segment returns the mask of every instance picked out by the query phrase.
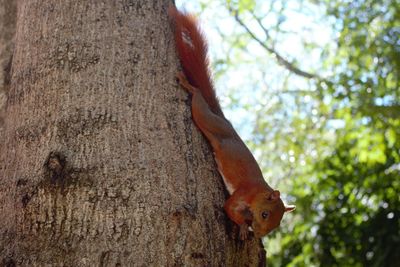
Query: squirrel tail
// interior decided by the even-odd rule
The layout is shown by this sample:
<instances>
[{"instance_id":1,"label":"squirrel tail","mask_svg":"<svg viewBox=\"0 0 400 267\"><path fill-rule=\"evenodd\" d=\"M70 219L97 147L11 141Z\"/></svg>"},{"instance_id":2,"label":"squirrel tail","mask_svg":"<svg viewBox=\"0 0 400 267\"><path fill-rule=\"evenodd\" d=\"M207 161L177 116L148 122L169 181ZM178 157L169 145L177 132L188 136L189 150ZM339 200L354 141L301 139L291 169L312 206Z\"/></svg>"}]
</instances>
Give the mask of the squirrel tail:
<instances>
[{"instance_id":1,"label":"squirrel tail","mask_svg":"<svg viewBox=\"0 0 400 267\"><path fill-rule=\"evenodd\" d=\"M185 75L191 85L199 89L210 108L217 115L224 117L212 83L207 52L207 44L202 32L194 16L189 14L184 13L176 9L176 7L171 5L169 8L169 14L174 24L176 49Z\"/></svg>"}]
</instances>

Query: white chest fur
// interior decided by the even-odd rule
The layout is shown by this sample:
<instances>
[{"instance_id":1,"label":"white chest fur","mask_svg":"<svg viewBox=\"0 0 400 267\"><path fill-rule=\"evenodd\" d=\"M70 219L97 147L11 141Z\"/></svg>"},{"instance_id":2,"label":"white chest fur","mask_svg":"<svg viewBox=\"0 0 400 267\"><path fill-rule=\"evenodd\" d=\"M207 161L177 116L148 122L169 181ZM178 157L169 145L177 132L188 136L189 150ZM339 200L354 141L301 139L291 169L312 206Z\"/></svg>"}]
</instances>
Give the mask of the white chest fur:
<instances>
[{"instance_id":1,"label":"white chest fur","mask_svg":"<svg viewBox=\"0 0 400 267\"><path fill-rule=\"evenodd\" d=\"M228 191L231 196L235 190L235 189L231 183L229 183L229 181L225 178L222 166L216 157L214 155L215 160L217 164L218 170L222 177L227 190Z\"/></svg>"}]
</instances>

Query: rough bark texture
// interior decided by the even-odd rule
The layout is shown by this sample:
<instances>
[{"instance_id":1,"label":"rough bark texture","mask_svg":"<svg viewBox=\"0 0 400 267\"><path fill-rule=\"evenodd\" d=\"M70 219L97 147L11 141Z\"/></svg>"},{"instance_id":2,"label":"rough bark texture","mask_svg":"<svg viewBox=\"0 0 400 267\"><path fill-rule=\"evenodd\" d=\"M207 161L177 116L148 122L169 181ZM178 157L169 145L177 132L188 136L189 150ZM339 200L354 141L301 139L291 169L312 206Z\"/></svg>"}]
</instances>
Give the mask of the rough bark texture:
<instances>
[{"instance_id":1,"label":"rough bark texture","mask_svg":"<svg viewBox=\"0 0 400 267\"><path fill-rule=\"evenodd\" d=\"M4 112L6 100L7 91L10 80L10 76L9 76L11 64L13 47L13 40L15 32L16 22L16 0L0 0L0 141L3 136L4 116Z\"/></svg>"},{"instance_id":2,"label":"rough bark texture","mask_svg":"<svg viewBox=\"0 0 400 267\"><path fill-rule=\"evenodd\" d=\"M85 1L19 0L14 53L12 63L0 157L0 265L13 266L257 266L264 256L257 240L240 243L232 237L236 235L222 209L225 197L221 179L217 173L209 146L191 120L187 94L177 86L174 77L178 66L167 11L168 1L129 0Z\"/></svg>"}]
</instances>

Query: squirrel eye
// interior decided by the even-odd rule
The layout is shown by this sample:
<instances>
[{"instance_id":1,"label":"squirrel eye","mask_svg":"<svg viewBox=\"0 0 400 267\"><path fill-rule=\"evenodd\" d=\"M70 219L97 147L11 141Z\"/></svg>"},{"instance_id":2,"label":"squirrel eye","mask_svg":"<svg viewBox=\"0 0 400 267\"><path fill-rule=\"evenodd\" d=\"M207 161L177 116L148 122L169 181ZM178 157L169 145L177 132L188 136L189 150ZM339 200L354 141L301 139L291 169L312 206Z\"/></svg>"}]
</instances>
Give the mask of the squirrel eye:
<instances>
[{"instance_id":1,"label":"squirrel eye","mask_svg":"<svg viewBox=\"0 0 400 267\"><path fill-rule=\"evenodd\" d=\"M263 211L262 214L263 219L264 219L268 218L268 214L269 215L267 211Z\"/></svg>"}]
</instances>

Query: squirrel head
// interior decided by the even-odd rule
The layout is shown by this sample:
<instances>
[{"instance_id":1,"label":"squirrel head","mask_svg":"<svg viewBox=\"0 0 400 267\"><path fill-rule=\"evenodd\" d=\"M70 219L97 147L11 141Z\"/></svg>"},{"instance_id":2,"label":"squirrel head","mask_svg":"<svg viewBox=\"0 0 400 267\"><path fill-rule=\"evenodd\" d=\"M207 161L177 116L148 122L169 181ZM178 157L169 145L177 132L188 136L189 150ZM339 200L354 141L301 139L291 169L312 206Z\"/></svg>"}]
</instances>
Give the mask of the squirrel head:
<instances>
[{"instance_id":1,"label":"squirrel head","mask_svg":"<svg viewBox=\"0 0 400 267\"><path fill-rule=\"evenodd\" d=\"M263 237L279 226L284 213L293 211L296 207L293 205L285 205L280 197L280 192L277 190L273 190L267 195L263 194L259 194L254 200L250 206L251 218L247 223L253 228L254 234L257 238Z\"/></svg>"}]
</instances>

